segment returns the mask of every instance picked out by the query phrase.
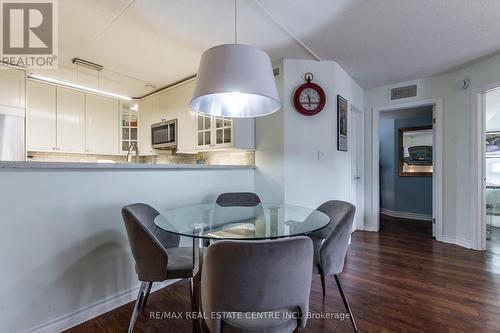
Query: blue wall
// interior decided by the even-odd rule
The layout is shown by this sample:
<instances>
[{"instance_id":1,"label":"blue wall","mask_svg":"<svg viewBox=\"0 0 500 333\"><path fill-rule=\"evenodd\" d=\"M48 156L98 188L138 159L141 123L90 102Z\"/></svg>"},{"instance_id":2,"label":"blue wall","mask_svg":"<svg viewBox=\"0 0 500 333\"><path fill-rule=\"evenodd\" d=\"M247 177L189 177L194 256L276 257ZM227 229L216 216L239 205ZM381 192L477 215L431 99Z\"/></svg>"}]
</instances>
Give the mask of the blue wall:
<instances>
[{"instance_id":1,"label":"blue wall","mask_svg":"<svg viewBox=\"0 0 500 333\"><path fill-rule=\"evenodd\" d=\"M395 211L432 215L432 177L400 177L398 174L398 132L399 128L432 125L432 109L424 115L410 118L394 119L389 119L381 118L379 131L380 143L380 207Z\"/></svg>"}]
</instances>

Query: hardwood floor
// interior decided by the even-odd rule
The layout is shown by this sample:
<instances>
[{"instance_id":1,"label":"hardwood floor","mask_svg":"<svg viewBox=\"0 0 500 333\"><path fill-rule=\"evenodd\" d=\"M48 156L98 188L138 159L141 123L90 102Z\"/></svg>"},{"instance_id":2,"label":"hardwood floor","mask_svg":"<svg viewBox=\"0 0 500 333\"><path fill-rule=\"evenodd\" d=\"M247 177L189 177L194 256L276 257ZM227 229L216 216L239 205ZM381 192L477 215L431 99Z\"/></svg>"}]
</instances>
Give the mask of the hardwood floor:
<instances>
[{"instance_id":1,"label":"hardwood floor","mask_svg":"<svg viewBox=\"0 0 500 333\"><path fill-rule=\"evenodd\" d=\"M430 221L417 220L405 219L396 218L382 214L380 217L380 230L383 232L393 233L414 234L419 234L424 237L431 238L432 236L432 222Z\"/></svg>"},{"instance_id":2,"label":"hardwood floor","mask_svg":"<svg viewBox=\"0 0 500 333\"><path fill-rule=\"evenodd\" d=\"M427 233L394 231L389 228L379 233L357 231L353 235L342 277L345 291L357 320L359 332L448 332L452 333L469 332L500 332L500 256L487 252L468 250L452 245L436 242ZM155 311L190 311L188 281L182 281L151 295L145 314L139 317L135 332L191 332L191 320L149 319L149 313ZM107 332L126 332L133 304L126 305L67 331L72 333ZM327 278L327 297L323 301L319 276L314 276L310 300L312 313L332 313L345 311L333 277ZM353 332L349 320L320 319L311 319L301 332Z\"/></svg>"}]
</instances>

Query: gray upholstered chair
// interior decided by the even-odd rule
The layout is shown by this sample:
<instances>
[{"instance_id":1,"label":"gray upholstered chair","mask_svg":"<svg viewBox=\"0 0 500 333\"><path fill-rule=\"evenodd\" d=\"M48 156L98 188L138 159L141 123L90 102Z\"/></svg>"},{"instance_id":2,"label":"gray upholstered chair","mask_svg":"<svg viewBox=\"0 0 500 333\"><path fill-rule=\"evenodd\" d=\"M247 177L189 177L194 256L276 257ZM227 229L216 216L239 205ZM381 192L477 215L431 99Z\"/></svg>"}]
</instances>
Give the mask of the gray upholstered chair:
<instances>
[{"instance_id":1,"label":"gray upholstered chair","mask_svg":"<svg viewBox=\"0 0 500 333\"><path fill-rule=\"evenodd\" d=\"M334 275L337 285L345 307L349 314L354 330L357 331L357 326L349 304L345 295L339 274L343 271L344 263L349 243L356 207L347 202L332 200L322 204L317 209L330 217L330 223L324 228L309 235L313 239L315 253L313 269L314 273L320 274L323 293L323 297L325 297L325 277L329 275Z\"/></svg>"},{"instance_id":2,"label":"gray upholstered chair","mask_svg":"<svg viewBox=\"0 0 500 333\"><path fill-rule=\"evenodd\" d=\"M216 200L217 204L223 207L241 206L244 207L252 207L256 206L261 203L260 199L255 193L247 192L229 192L220 194Z\"/></svg>"},{"instance_id":3,"label":"gray upholstered chair","mask_svg":"<svg viewBox=\"0 0 500 333\"><path fill-rule=\"evenodd\" d=\"M230 314L229 318L223 318L219 319L212 316L207 316L206 323L212 333L243 332L284 332L289 333L300 326L305 327L307 319L312 274L311 267L313 260L313 244L309 238L303 236L284 239L259 241L239 241L221 240L209 246L205 255L201 279L201 289L202 309L205 314L217 313L222 317L226 314ZM248 318L250 313L261 318L257 319Z\"/></svg>"},{"instance_id":4,"label":"gray upholstered chair","mask_svg":"<svg viewBox=\"0 0 500 333\"><path fill-rule=\"evenodd\" d=\"M192 260L192 248L188 247L179 247L180 237L174 234L166 232L159 228L154 224L154 218L160 214L148 204L138 203L125 206L122 210L122 214L135 263L135 269L141 284L130 322L128 333L132 332L136 322L139 310L143 310L146 304L153 282L160 282L168 279L187 278L191 278L193 265Z\"/></svg>"}]
</instances>

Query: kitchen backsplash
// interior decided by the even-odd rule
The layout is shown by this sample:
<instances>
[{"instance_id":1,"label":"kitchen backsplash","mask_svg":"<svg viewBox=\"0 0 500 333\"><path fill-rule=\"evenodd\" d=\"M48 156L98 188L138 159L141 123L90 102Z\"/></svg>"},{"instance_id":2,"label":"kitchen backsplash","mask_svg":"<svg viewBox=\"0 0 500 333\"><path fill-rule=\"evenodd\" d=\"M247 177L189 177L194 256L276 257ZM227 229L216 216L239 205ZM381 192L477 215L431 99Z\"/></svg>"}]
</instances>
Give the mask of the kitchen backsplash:
<instances>
[{"instance_id":1,"label":"kitchen backsplash","mask_svg":"<svg viewBox=\"0 0 500 333\"><path fill-rule=\"evenodd\" d=\"M202 152L195 154L173 154L169 151L163 151L161 154L152 156L140 156L140 163L161 164L194 164L198 163L216 165L251 165L255 164L255 155L253 151L237 150L226 150L224 151ZM83 154L60 153L46 152L28 152L28 161L59 162L71 162L94 163L102 162L105 163L127 163L126 156L120 155L105 155Z\"/></svg>"}]
</instances>

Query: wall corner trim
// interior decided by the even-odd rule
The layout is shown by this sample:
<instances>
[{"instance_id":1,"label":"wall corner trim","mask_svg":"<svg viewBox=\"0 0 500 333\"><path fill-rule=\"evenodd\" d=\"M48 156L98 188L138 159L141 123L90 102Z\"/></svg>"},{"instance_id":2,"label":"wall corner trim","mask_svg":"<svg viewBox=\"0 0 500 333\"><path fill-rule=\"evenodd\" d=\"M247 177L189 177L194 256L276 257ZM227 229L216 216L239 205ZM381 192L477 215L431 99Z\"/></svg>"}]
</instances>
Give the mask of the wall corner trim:
<instances>
[{"instance_id":1,"label":"wall corner trim","mask_svg":"<svg viewBox=\"0 0 500 333\"><path fill-rule=\"evenodd\" d=\"M125 291L119 292L107 298L73 312L61 316L23 331L22 333L43 333L62 332L101 315L128 303L136 300L139 288L139 285L134 288ZM160 283L154 284L151 292L154 292L178 281L178 279L173 280L168 280Z\"/></svg>"}]
</instances>

